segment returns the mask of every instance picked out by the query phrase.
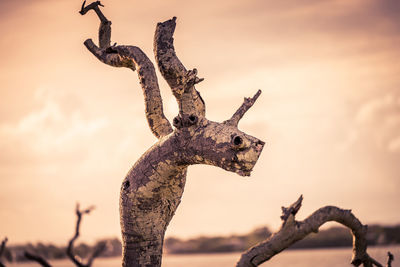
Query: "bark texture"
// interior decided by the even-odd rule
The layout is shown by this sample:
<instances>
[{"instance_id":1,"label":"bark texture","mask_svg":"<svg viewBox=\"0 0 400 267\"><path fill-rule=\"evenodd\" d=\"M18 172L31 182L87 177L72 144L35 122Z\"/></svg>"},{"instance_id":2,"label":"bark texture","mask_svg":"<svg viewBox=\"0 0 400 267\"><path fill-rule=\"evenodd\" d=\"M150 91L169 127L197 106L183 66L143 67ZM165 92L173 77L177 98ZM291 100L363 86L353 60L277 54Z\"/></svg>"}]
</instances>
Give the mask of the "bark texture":
<instances>
[{"instance_id":1,"label":"bark texture","mask_svg":"<svg viewBox=\"0 0 400 267\"><path fill-rule=\"evenodd\" d=\"M99 47L90 38L83 43L93 55L102 62L113 67L124 67L137 70L145 101L145 112L150 129L159 140L150 148L143 155L133 166L123 181L121 188L120 203L120 217L123 245L123 266L161 266L162 250L165 231L179 204L183 193L186 179L187 167L193 164L207 164L216 166L243 176L249 176L264 146L264 142L240 131L237 127L239 121L247 110L252 106L260 94L260 90L253 98L245 99L244 103L229 120L222 123L210 121L205 117L205 103L194 85L204 80L197 77L197 69L187 70L178 58L173 45L173 36L176 25L176 17L157 24L154 40L154 52L159 71L170 87L179 107L179 113L173 120L173 128L163 113L163 106L157 79L153 65L146 55L137 47L128 45L111 45L111 24L99 10L100 2L95 2L87 6L83 5L80 13L83 15L93 9L100 18Z\"/></svg>"},{"instance_id":2,"label":"bark texture","mask_svg":"<svg viewBox=\"0 0 400 267\"><path fill-rule=\"evenodd\" d=\"M236 267L252 267L257 266L267 261L277 254L296 242L302 239L312 232L317 233L320 226L329 221L335 221L349 228L353 236L353 252L351 264L358 267L362 264L366 267L376 266L380 267L384 266L368 255L367 250L367 243L366 238L367 230L367 226L362 224L353 214L350 210L346 210L332 206L328 206L321 208L302 221L296 221L295 217L302 204L302 195L300 198L288 208L282 207L282 225L279 231L273 234L266 240L254 246L244 253L242 255ZM387 266L391 266L393 259L393 255L389 252L389 257Z\"/></svg>"}]
</instances>

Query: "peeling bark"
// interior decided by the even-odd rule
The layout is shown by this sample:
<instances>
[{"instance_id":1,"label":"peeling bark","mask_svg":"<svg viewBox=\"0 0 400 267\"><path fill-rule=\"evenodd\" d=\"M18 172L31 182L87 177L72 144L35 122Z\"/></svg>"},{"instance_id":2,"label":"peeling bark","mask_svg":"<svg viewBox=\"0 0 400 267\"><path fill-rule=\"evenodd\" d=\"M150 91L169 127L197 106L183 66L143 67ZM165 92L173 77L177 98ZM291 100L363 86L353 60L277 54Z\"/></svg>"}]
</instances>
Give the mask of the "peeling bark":
<instances>
[{"instance_id":1,"label":"peeling bark","mask_svg":"<svg viewBox=\"0 0 400 267\"><path fill-rule=\"evenodd\" d=\"M157 64L162 75L169 85L178 103L179 113L173 120L174 130L163 114L162 101L153 65L143 52L135 46L120 46L97 47L90 38L85 43L86 47L103 63L117 67L125 67L138 70L139 79L144 93L146 109L146 116L152 131L160 140L145 152L128 173L121 186L120 205L120 217L123 245L123 266L161 266L162 249L165 231L179 204L183 193L186 179L187 167L194 164L206 164L216 166L243 176L249 176L260 155L265 142L239 131L237 124L244 114L254 103L260 94L260 90L252 99L245 99L245 102L228 122L221 123L210 121L205 117L205 104L194 85L204 80L197 77L197 69L187 71L176 55L173 43L173 35L176 24L176 17L157 25L154 40L154 51ZM102 14L98 9L99 4L95 4L91 7L96 12L103 24ZM92 4L82 8L86 14Z\"/></svg>"},{"instance_id":2,"label":"peeling bark","mask_svg":"<svg viewBox=\"0 0 400 267\"><path fill-rule=\"evenodd\" d=\"M358 267L362 264L366 267L376 266L380 267L384 266L368 255L367 251L367 243L366 238L367 230L367 226L362 224L353 214L350 210L345 210L332 206L328 206L321 208L302 221L296 221L295 217L302 204L303 197L301 195L300 198L288 208L282 207L282 225L279 231L273 234L266 240L254 246L247 251L243 253L236 267L252 267L257 266L267 261L277 254L296 242L302 239L312 232L317 233L320 226L329 221L335 221L347 227L351 230L353 237L353 252L351 264ZM388 266L390 266L392 260L389 253Z\"/></svg>"}]
</instances>

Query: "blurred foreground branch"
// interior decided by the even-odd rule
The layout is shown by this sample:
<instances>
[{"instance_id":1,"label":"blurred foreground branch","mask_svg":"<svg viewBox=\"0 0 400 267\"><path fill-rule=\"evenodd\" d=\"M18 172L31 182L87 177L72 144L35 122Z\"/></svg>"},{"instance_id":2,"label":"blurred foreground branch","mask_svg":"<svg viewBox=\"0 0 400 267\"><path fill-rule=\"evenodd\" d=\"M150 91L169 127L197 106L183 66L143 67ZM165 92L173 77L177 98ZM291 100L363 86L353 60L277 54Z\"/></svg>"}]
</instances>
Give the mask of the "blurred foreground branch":
<instances>
[{"instance_id":1,"label":"blurred foreground branch","mask_svg":"<svg viewBox=\"0 0 400 267\"><path fill-rule=\"evenodd\" d=\"M67 255L76 266L81 267L91 267L92 264L95 258L99 256L105 249L106 245L106 242L99 242L94 249L86 264L82 263L82 259L78 256L74 254L73 249L74 251L74 242L79 236L80 225L82 218L83 214L88 214L94 209L94 205L88 208L80 211L79 204L77 204L76 209L77 220L75 230L74 236L70 240L68 244L67 251ZM24 256L30 260L35 261L44 267L51 267L51 265L41 256L37 254L31 252L25 251ZM4 267L1 264L0 267Z\"/></svg>"},{"instance_id":2,"label":"blurred foreground branch","mask_svg":"<svg viewBox=\"0 0 400 267\"><path fill-rule=\"evenodd\" d=\"M273 234L266 240L254 246L242 254L241 258L237 264L237 267L252 267L257 266L268 260L288 247L298 241L302 239L312 232L317 233L320 226L329 221L335 221L351 229L353 237L353 252L351 264L359 267L362 263L364 267L370 267L375 266L382 267L384 266L368 255L367 251L367 239L366 241L367 226L362 224L353 214L350 210L345 210L332 206L328 206L321 208L302 221L296 221L295 216L301 207L303 198L301 195L299 199L287 208L282 207L282 225L279 231ZM388 255L389 257L387 266L390 267L393 260L393 256L389 251Z\"/></svg>"},{"instance_id":3,"label":"blurred foreground branch","mask_svg":"<svg viewBox=\"0 0 400 267\"><path fill-rule=\"evenodd\" d=\"M387 253L388 256L387 267L392 267L392 262L394 261L394 257L392 253L390 252Z\"/></svg>"},{"instance_id":4,"label":"blurred foreground branch","mask_svg":"<svg viewBox=\"0 0 400 267\"><path fill-rule=\"evenodd\" d=\"M30 260L33 261L37 262L39 264L44 267L52 267L44 258L36 254L31 253L27 251L25 251L24 254L25 257Z\"/></svg>"},{"instance_id":5,"label":"blurred foreground branch","mask_svg":"<svg viewBox=\"0 0 400 267\"><path fill-rule=\"evenodd\" d=\"M7 244L8 239L6 236L2 241L0 247L0 267L5 267L1 261L1 259L4 253L6 246L6 242Z\"/></svg>"},{"instance_id":6,"label":"blurred foreground branch","mask_svg":"<svg viewBox=\"0 0 400 267\"><path fill-rule=\"evenodd\" d=\"M92 254L89 258L86 264L82 263L82 261L79 256L74 255L73 250L75 240L79 237L80 232L79 234L80 225L82 218L83 214L88 214L94 209L94 205L86 209L80 211L79 204L77 204L76 209L77 220L76 224L75 233L74 235L69 242L67 249L67 254L69 258L73 261L76 266L81 267L90 267L92 264L94 259L97 257L104 251L105 247L105 243L101 243L95 247L95 248Z\"/></svg>"}]
</instances>

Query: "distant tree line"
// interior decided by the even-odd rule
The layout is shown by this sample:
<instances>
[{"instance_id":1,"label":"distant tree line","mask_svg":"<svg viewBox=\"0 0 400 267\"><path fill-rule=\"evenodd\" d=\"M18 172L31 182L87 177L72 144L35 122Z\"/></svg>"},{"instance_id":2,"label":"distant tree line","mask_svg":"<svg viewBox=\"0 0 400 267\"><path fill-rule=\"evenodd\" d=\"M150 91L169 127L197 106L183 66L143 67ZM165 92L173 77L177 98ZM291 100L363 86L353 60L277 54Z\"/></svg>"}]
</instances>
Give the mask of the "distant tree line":
<instances>
[{"instance_id":1,"label":"distant tree line","mask_svg":"<svg viewBox=\"0 0 400 267\"><path fill-rule=\"evenodd\" d=\"M168 238L165 242L165 251L172 254L185 253L210 253L227 252L242 251L246 250L255 244L268 238L271 233L267 227L263 227L255 230L245 235L233 235L226 237L200 237L187 240L183 240L176 238ZM318 233L311 234L291 246L290 249L317 248L342 247L352 247L352 236L348 228L342 227L333 227L325 230L322 230ZM373 225L368 227L368 232L367 237L368 245L377 245L400 244L400 225L390 227L390 226Z\"/></svg>"},{"instance_id":2,"label":"distant tree line","mask_svg":"<svg viewBox=\"0 0 400 267\"><path fill-rule=\"evenodd\" d=\"M262 227L254 230L247 234L240 235L205 237L199 237L186 240L170 237L165 240L164 249L165 253L174 254L209 253L236 252L245 250L269 237L272 232L266 227ZM352 236L348 229L343 227L333 227L325 230L321 230L318 234L312 234L290 247L292 249L317 248L348 247L352 247ZM29 243L24 245L9 246L3 254L3 260L19 262L28 260L24 256L24 252L28 251L50 260L67 258L66 247L40 243L34 244ZM400 244L400 225L394 226L389 226L371 225L368 229L367 239L370 246L395 244ZM122 252L122 245L118 238L100 240L93 245L82 243L75 246L74 251L77 257L84 259L90 256L92 252L96 247L105 245L105 248L99 257L110 257L121 256Z\"/></svg>"}]
</instances>

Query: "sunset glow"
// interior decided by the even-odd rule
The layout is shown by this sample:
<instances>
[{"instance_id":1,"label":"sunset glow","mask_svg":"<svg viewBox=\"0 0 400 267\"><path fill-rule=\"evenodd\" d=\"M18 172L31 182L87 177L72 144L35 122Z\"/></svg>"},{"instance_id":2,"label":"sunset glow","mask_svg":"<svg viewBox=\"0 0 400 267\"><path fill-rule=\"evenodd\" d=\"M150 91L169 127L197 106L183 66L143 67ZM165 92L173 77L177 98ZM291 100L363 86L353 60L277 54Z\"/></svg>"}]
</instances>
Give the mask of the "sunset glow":
<instances>
[{"instance_id":1,"label":"sunset glow","mask_svg":"<svg viewBox=\"0 0 400 267\"><path fill-rule=\"evenodd\" d=\"M276 229L279 225L280 207L291 203L304 194L304 206L298 217L303 218L322 206L333 205L350 209L364 223L396 224L400 222L400 193L400 3L396 0L329 0L265 1L261 0L205 1L158 0L152 1L103 1L104 13L112 22L112 42L140 46L149 58L153 60L153 36L156 23L178 16L175 38L176 52L187 69L196 68L205 81L196 86L206 103L207 116L210 120L221 121L228 119L246 96L252 96L260 88L263 92L257 102L241 121L239 128L265 141L266 145L251 177L244 178L214 167L199 165L190 167L182 202L167 231L167 236L189 237L202 235L242 233L263 225ZM7 236L11 243L44 241L62 244L70 237L74 226L74 209L77 201L83 206L96 205L96 210L84 219L81 232L83 240L93 241L99 238L120 236L118 204L120 186L125 174L146 149L156 141L149 129L144 114L143 97L137 75L128 69L112 68L99 62L82 44L88 37L97 40L98 18L92 13L82 18L78 11L82 2L76 1L25 0L21 1L1 0L0 6L0 238ZM178 107L166 83L158 75L166 115L171 120L177 113Z\"/></svg>"}]
</instances>

